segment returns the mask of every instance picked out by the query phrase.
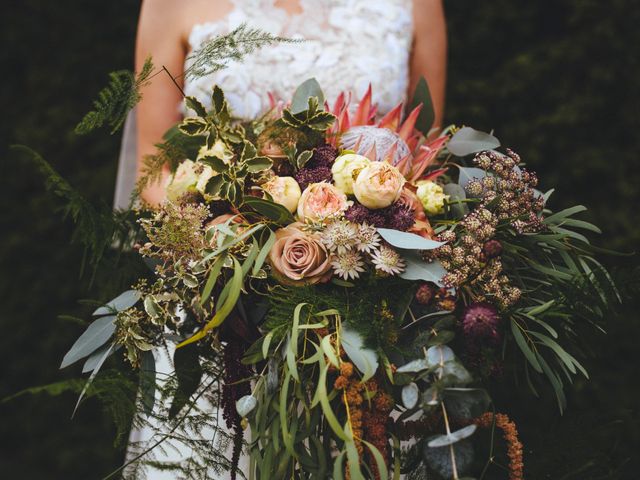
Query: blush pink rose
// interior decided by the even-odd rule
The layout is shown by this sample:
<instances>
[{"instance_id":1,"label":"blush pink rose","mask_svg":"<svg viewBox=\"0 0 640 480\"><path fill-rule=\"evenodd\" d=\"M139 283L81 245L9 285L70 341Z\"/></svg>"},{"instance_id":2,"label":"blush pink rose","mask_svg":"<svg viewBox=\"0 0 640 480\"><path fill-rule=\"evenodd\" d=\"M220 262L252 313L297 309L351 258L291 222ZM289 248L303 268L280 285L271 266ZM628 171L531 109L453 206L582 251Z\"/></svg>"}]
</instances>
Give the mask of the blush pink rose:
<instances>
[{"instance_id":1,"label":"blush pink rose","mask_svg":"<svg viewBox=\"0 0 640 480\"><path fill-rule=\"evenodd\" d=\"M346 195L333 185L325 182L311 184L304 190L299 201L297 211L300 220L322 221L339 216L348 208L348 203Z\"/></svg>"},{"instance_id":2,"label":"blush pink rose","mask_svg":"<svg viewBox=\"0 0 640 480\"><path fill-rule=\"evenodd\" d=\"M331 276L330 256L325 247L315 234L306 233L300 229L301 223L295 223L276 231L276 240L269 253L269 262L273 269L274 276L283 284L294 286L314 284L328 281Z\"/></svg>"}]
</instances>

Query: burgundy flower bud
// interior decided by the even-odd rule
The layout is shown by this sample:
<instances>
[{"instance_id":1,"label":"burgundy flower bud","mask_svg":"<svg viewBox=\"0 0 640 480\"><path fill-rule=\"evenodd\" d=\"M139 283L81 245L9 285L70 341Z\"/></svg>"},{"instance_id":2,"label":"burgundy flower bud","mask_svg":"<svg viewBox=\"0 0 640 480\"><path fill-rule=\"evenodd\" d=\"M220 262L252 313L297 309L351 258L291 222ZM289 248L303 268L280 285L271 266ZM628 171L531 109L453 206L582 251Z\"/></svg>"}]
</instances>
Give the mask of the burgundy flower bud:
<instances>
[{"instance_id":1,"label":"burgundy flower bud","mask_svg":"<svg viewBox=\"0 0 640 480\"><path fill-rule=\"evenodd\" d=\"M496 308L492 305L482 302L470 304L464 311L462 317L462 328L466 338L474 343L479 343L487 340L495 344L500 340L500 335L498 329L500 318Z\"/></svg>"},{"instance_id":2,"label":"burgundy flower bud","mask_svg":"<svg viewBox=\"0 0 640 480\"><path fill-rule=\"evenodd\" d=\"M434 294L434 288L427 283L423 283L418 289L415 295L415 298L417 302L423 305L428 305L433 298Z\"/></svg>"},{"instance_id":3,"label":"burgundy flower bud","mask_svg":"<svg viewBox=\"0 0 640 480\"><path fill-rule=\"evenodd\" d=\"M502 244L497 240L493 239L486 242L483 247L483 252L487 258L494 258L498 256L502 253Z\"/></svg>"}]
</instances>

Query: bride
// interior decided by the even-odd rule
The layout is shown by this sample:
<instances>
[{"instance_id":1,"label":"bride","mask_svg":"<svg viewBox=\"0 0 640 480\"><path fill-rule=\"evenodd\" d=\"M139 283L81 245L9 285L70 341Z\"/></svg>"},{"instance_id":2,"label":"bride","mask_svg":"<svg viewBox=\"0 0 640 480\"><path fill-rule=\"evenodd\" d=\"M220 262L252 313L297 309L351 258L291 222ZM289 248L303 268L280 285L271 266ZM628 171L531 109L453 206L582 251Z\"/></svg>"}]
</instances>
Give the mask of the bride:
<instances>
[{"instance_id":1,"label":"bride","mask_svg":"<svg viewBox=\"0 0 640 480\"><path fill-rule=\"evenodd\" d=\"M317 79L330 103L343 91L352 93L352 99L360 98L371 83L373 90L373 102L378 104L378 113L384 114L407 97L421 76L427 79L434 105L436 126L441 124L444 101L446 64L446 36L442 0L147 0L142 3L136 50L136 69L140 70L145 59L151 55L155 64L166 67L180 83L190 53L208 39L228 32L243 23L284 37L304 39L301 43L276 45L262 49L251 55L240 64L233 62L225 69L205 77L186 81L181 86L186 95L193 95L207 105L213 85L219 85L224 92L235 117L254 118L269 109L268 92L282 100L290 98L296 86L312 76ZM135 117L129 119L121 156L115 202L116 207L126 207L135 180L134 169L139 174L144 156L153 153L164 132L179 121L184 112L181 92L168 76L159 75L145 89ZM189 457L188 449L178 446L155 454L157 461L179 462ZM164 181L148 187L142 197L152 205L161 203L165 196ZM131 445L152 442L153 431L161 429L162 425L132 430ZM170 356L156 351L157 372L170 372L172 363ZM147 478L153 480L176 478L170 471L147 470Z\"/></svg>"}]
</instances>

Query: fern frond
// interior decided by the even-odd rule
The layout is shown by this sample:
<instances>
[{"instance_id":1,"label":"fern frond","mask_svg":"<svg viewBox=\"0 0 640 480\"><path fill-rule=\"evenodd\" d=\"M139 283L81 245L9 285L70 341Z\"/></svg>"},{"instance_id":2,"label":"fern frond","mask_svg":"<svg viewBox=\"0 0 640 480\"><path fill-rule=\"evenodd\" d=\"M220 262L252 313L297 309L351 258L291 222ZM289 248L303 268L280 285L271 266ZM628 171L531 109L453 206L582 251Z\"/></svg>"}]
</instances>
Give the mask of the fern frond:
<instances>
[{"instance_id":1,"label":"fern frond","mask_svg":"<svg viewBox=\"0 0 640 480\"><path fill-rule=\"evenodd\" d=\"M153 64L151 58L147 58L141 71L137 74L127 70L114 71L109 74L110 81L108 85L98 93L98 97L94 102L94 110L88 112L74 130L78 134L86 134L106 124L111 128L111 134L115 133L123 124L130 110L134 108L142 97L140 90L142 86L148 83L153 69Z\"/></svg>"},{"instance_id":2,"label":"fern frond","mask_svg":"<svg viewBox=\"0 0 640 480\"><path fill-rule=\"evenodd\" d=\"M46 190L62 200L63 204L60 208L64 217L71 217L75 225L72 240L81 244L85 249L85 255L92 266L96 267L114 241L122 245L130 238L132 230L137 227L130 211L114 212L108 205L104 204L97 208L87 200L62 177L53 167L36 152L25 146L19 145L13 145L11 150L25 155L34 165L44 178Z\"/></svg>"},{"instance_id":3,"label":"fern frond","mask_svg":"<svg viewBox=\"0 0 640 480\"><path fill-rule=\"evenodd\" d=\"M196 78L205 76L225 68L229 60L241 61L247 55L262 47L276 43L297 43L303 41L276 36L258 29L250 28L245 24L241 25L229 33L216 37L205 43L188 57L190 65L185 71L185 78Z\"/></svg>"}]
</instances>

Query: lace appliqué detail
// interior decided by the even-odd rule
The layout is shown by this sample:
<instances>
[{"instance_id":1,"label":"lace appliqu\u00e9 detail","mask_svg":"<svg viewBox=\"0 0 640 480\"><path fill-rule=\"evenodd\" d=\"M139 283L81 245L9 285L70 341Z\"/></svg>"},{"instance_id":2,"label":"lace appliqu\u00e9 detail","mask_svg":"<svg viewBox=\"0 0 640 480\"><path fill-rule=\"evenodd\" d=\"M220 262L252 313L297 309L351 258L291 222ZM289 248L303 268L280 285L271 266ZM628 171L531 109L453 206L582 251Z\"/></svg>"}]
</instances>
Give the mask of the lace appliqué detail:
<instances>
[{"instance_id":1,"label":"lace appliqu\u00e9 detail","mask_svg":"<svg viewBox=\"0 0 640 480\"><path fill-rule=\"evenodd\" d=\"M233 0L235 9L220 21L194 25L189 40L191 49L196 50L205 41L218 35L227 33L243 23L278 35L306 40L296 44L279 44L264 48L249 56L242 62L230 62L227 69L185 83L185 94L195 96L206 105L210 104L211 89L216 83L224 90L230 106L235 116L247 119L255 118L270 108L267 93L271 92L277 100L289 100L298 84L314 76L320 83L327 98L331 103L342 91L350 92L358 99L364 94L369 84L373 85L373 99L383 114L405 99L408 86L410 49L413 35L412 12L412 0L300 0L302 13L290 14L274 5L274 0Z\"/></svg>"}]
</instances>

